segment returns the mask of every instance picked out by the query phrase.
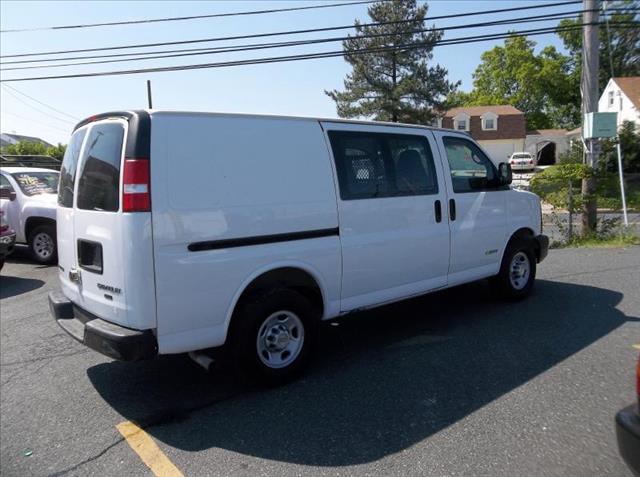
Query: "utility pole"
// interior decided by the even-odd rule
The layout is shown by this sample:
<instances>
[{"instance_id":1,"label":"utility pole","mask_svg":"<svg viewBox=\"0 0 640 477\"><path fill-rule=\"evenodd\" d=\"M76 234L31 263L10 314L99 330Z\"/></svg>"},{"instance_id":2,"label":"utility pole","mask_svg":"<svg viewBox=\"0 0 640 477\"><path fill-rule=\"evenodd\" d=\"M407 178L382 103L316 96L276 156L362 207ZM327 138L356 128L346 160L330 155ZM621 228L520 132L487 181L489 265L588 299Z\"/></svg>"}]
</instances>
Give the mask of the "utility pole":
<instances>
[{"instance_id":1,"label":"utility pole","mask_svg":"<svg viewBox=\"0 0 640 477\"><path fill-rule=\"evenodd\" d=\"M584 117L586 113L597 112L599 95L598 81L599 77L599 28L596 24L599 20L599 0L583 0L584 19L583 36L581 89L583 118L582 130L583 138L585 130ZM582 186L583 206L582 213L582 233L587 234L596 231L597 215L597 203L595 195L597 183L595 174L598 164L598 139L591 139L582 140L586 151L585 158L586 164L591 170L590 177L582 179Z\"/></svg>"}]
</instances>

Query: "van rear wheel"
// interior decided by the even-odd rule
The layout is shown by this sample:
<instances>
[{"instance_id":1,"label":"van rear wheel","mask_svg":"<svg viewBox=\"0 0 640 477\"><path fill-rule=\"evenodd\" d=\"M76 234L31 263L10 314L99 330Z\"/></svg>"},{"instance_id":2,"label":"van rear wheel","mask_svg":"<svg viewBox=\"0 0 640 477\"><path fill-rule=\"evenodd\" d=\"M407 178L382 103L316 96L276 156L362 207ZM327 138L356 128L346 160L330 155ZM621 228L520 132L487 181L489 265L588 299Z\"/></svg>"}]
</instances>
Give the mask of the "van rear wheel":
<instances>
[{"instance_id":1,"label":"van rear wheel","mask_svg":"<svg viewBox=\"0 0 640 477\"><path fill-rule=\"evenodd\" d=\"M54 263L57 259L56 227L53 225L40 225L30 232L28 242L32 257L39 263L44 264L49 264Z\"/></svg>"},{"instance_id":2,"label":"van rear wheel","mask_svg":"<svg viewBox=\"0 0 640 477\"><path fill-rule=\"evenodd\" d=\"M281 385L296 379L304 370L308 364L315 345L319 315L312 304L305 296L294 290L288 289L277 289L264 293L255 295L243 301L239 304L233 319L230 344L230 351L234 366L241 380L268 386Z\"/></svg>"},{"instance_id":3,"label":"van rear wheel","mask_svg":"<svg viewBox=\"0 0 640 477\"><path fill-rule=\"evenodd\" d=\"M535 253L529 241L522 239L514 239L508 245L503 258L499 274L492 278L492 285L505 300L515 301L523 299L531 293L535 281L536 271L536 258Z\"/></svg>"}]
</instances>

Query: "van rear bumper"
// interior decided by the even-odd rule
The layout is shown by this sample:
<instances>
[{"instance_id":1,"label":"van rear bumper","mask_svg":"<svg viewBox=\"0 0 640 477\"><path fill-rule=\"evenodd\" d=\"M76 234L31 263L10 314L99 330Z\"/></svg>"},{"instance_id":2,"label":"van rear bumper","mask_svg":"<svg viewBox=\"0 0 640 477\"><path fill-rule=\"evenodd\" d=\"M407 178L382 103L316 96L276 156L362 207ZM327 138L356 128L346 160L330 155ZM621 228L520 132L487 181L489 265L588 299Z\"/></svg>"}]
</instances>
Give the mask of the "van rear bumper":
<instances>
[{"instance_id":1,"label":"van rear bumper","mask_svg":"<svg viewBox=\"0 0 640 477\"><path fill-rule=\"evenodd\" d=\"M49 297L49 305L51 313L60 327L75 339L90 348L112 358L125 361L134 361L152 358L157 355L157 339L151 330L134 330L111 323L101 319L72 303L60 292L50 292Z\"/></svg>"}]
</instances>

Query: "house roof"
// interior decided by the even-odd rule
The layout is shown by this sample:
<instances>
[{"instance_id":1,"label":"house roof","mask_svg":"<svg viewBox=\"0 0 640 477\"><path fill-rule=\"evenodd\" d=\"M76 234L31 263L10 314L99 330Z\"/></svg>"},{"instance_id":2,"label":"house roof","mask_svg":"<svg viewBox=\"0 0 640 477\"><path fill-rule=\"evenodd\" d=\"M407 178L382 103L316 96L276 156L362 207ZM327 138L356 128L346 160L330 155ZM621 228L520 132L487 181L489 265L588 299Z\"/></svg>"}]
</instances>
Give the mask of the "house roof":
<instances>
[{"instance_id":1,"label":"house roof","mask_svg":"<svg viewBox=\"0 0 640 477\"><path fill-rule=\"evenodd\" d=\"M565 129L538 129L536 130L527 131L528 136L529 135L554 136L559 136L566 135L568 131Z\"/></svg>"},{"instance_id":2,"label":"house roof","mask_svg":"<svg viewBox=\"0 0 640 477\"><path fill-rule=\"evenodd\" d=\"M465 113L471 116L480 116L488 112L493 112L499 116L510 115L521 115L525 113L510 105L494 105L492 106L473 106L452 108L446 112L445 117L453 117L460 113Z\"/></svg>"},{"instance_id":3,"label":"house roof","mask_svg":"<svg viewBox=\"0 0 640 477\"><path fill-rule=\"evenodd\" d=\"M20 135L16 134L2 133L0 135L0 145L3 147L12 144L16 144L21 141L35 143L40 143L47 147L51 147L51 144L39 138L35 137Z\"/></svg>"},{"instance_id":4,"label":"house roof","mask_svg":"<svg viewBox=\"0 0 640 477\"><path fill-rule=\"evenodd\" d=\"M636 76L634 77L617 77L612 78L613 80L630 100L634 106L638 109L640 109L640 76Z\"/></svg>"}]
</instances>

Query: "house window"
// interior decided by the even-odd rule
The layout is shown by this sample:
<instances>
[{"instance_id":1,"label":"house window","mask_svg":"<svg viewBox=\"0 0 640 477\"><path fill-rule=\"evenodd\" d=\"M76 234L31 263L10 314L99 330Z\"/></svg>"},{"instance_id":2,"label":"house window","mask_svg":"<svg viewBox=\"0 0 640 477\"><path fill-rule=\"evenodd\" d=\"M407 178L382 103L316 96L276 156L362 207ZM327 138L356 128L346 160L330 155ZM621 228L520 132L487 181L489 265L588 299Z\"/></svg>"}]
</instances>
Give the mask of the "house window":
<instances>
[{"instance_id":1,"label":"house window","mask_svg":"<svg viewBox=\"0 0 640 477\"><path fill-rule=\"evenodd\" d=\"M608 94L608 104L609 106L613 106L614 104L614 93L613 91L609 91Z\"/></svg>"},{"instance_id":2,"label":"house window","mask_svg":"<svg viewBox=\"0 0 640 477\"><path fill-rule=\"evenodd\" d=\"M470 116L464 112L460 112L453 117L453 129L461 131L470 131Z\"/></svg>"},{"instance_id":3,"label":"house window","mask_svg":"<svg viewBox=\"0 0 640 477\"><path fill-rule=\"evenodd\" d=\"M497 123L498 115L492 112L487 112L481 116L482 130L486 130L493 131L497 130Z\"/></svg>"}]
</instances>

